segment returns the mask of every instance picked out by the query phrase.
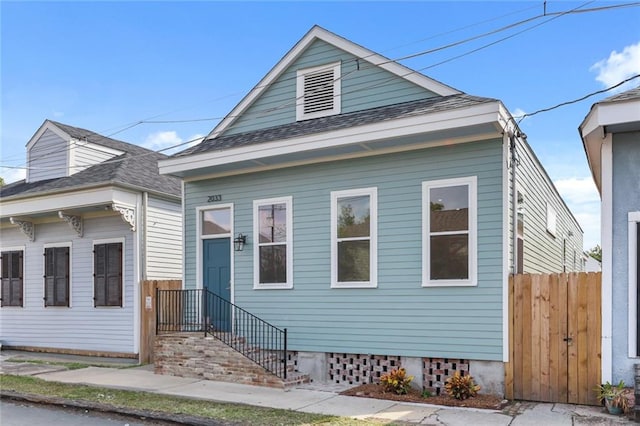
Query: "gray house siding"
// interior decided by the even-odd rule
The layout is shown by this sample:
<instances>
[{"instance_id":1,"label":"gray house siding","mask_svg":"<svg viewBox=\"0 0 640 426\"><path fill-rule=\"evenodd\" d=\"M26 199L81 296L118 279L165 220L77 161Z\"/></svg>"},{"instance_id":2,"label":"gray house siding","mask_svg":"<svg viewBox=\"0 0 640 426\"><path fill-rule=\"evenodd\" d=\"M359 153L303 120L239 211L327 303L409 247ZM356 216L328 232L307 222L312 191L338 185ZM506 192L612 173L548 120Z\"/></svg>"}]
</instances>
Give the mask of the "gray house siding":
<instances>
[{"instance_id":1,"label":"gray house siding","mask_svg":"<svg viewBox=\"0 0 640 426\"><path fill-rule=\"evenodd\" d=\"M570 272L582 270L583 232L541 166L528 144L519 141L517 148L518 158L516 186L524 198L524 202L520 207L524 221L524 273ZM556 214L556 231L554 235L547 231L547 202L552 207ZM511 202L509 205L511 221ZM513 242L510 237L510 248Z\"/></svg>"},{"instance_id":2,"label":"gray house siding","mask_svg":"<svg viewBox=\"0 0 640 426\"><path fill-rule=\"evenodd\" d=\"M48 179L67 176L68 157L69 143L50 130L46 130L35 144L31 148L27 153L28 168L27 182L35 182Z\"/></svg>"},{"instance_id":3,"label":"gray house siding","mask_svg":"<svg viewBox=\"0 0 640 426\"><path fill-rule=\"evenodd\" d=\"M361 59L356 62L356 57L321 40L316 40L251 106L224 134L229 135L296 122L296 74L298 70L337 62L341 61L342 103L342 114L385 105L437 96L429 91L394 75Z\"/></svg>"},{"instance_id":4,"label":"gray house siding","mask_svg":"<svg viewBox=\"0 0 640 426\"><path fill-rule=\"evenodd\" d=\"M36 224L36 242L28 243L26 237L15 227L2 227L2 248L25 246L24 263L23 307L0 307L0 340L6 345L130 353L134 354L134 328L139 326L134 317L133 242L131 231L119 216L84 219L84 235L81 239L63 221ZM113 307L95 308L93 298L93 242L98 239L124 238L125 255L123 284L124 288L123 307ZM43 298L44 289L43 272L43 244L63 244L71 242L71 278L70 307L44 307Z\"/></svg>"},{"instance_id":5,"label":"gray house siding","mask_svg":"<svg viewBox=\"0 0 640 426\"><path fill-rule=\"evenodd\" d=\"M222 194L222 203L234 203L234 231L248 234L250 242L253 228L252 205L254 200L291 195L293 202L293 290L253 290L253 251L251 246L241 252L234 252L234 287L235 303L264 319L289 330L290 349L300 351L386 354L502 361L503 356L502 301L503 277L503 187L502 140L472 142L452 147L441 147L298 167L185 183L185 250L186 288L196 287L196 250L201 242L196 234L196 208L216 205L207 203L208 194ZM478 216L478 286L422 288L422 181L477 175ZM378 288L356 289L330 289L330 191L376 187L378 200Z\"/></svg>"},{"instance_id":6,"label":"gray house siding","mask_svg":"<svg viewBox=\"0 0 640 426\"><path fill-rule=\"evenodd\" d=\"M165 200L155 197L149 197L147 208L147 230L146 235L147 261L147 279L182 279L182 207L180 203Z\"/></svg>"},{"instance_id":7,"label":"gray house siding","mask_svg":"<svg viewBox=\"0 0 640 426\"><path fill-rule=\"evenodd\" d=\"M97 164L110 159L117 155L109 152L105 152L105 149L89 143L75 141L71 143L72 149L72 163L70 169L70 174L78 173L92 165Z\"/></svg>"},{"instance_id":8,"label":"gray house siding","mask_svg":"<svg viewBox=\"0 0 640 426\"><path fill-rule=\"evenodd\" d=\"M640 132L632 133L617 133L613 135L613 178L612 187L613 191L612 220L613 231L612 260L612 298L613 306L612 329L614 334L613 345L613 380L616 384L621 379L628 383L634 383L634 365L639 362L638 358L629 358L628 335L629 304L628 293L629 274L628 269L629 255L628 212L640 212Z\"/></svg>"}]
</instances>

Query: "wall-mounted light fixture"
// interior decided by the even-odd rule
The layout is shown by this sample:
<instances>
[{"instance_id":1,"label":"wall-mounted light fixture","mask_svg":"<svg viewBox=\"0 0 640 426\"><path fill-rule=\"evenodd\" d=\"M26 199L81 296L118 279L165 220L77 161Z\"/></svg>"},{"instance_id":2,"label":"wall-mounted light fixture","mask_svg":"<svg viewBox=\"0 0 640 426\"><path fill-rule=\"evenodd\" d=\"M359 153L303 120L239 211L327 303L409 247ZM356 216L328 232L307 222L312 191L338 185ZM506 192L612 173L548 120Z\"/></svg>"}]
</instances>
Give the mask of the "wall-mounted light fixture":
<instances>
[{"instance_id":1,"label":"wall-mounted light fixture","mask_svg":"<svg viewBox=\"0 0 640 426\"><path fill-rule=\"evenodd\" d=\"M237 237L234 240L234 245L235 251L243 251L243 249L246 243L246 236L241 233L239 233Z\"/></svg>"}]
</instances>

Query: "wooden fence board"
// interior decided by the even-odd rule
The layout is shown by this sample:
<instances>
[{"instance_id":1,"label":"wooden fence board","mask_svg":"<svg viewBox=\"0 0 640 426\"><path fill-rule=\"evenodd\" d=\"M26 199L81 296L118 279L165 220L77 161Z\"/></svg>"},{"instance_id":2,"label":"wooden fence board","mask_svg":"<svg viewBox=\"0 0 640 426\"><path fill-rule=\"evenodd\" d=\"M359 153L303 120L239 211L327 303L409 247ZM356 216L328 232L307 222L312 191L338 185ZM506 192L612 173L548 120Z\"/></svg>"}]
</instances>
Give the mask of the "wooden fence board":
<instances>
[{"instance_id":1,"label":"wooden fence board","mask_svg":"<svg viewBox=\"0 0 640 426\"><path fill-rule=\"evenodd\" d=\"M515 399L586 404L597 404L592 389L600 383L601 337L601 274L574 273L564 274L527 274L512 276L509 281L510 336L509 361L505 368L506 396Z\"/></svg>"}]
</instances>

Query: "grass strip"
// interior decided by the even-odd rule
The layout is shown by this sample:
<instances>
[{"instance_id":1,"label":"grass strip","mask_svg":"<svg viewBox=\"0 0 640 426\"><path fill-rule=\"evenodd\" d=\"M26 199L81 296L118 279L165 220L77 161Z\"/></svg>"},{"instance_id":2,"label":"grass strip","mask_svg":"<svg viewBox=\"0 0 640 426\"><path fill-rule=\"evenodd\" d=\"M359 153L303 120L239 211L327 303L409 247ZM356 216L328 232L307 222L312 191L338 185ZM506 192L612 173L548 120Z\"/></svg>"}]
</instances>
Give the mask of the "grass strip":
<instances>
[{"instance_id":1,"label":"grass strip","mask_svg":"<svg viewBox=\"0 0 640 426\"><path fill-rule=\"evenodd\" d=\"M52 382L29 376L1 375L0 380L0 388L3 392L7 391L22 394L27 394L89 402L121 408L154 412L201 417L227 423L268 426L283 425L325 425L348 426L378 425L382 424L348 418L286 410L251 406L242 404L226 403L192 399L157 394L148 392L132 391L82 385Z\"/></svg>"}]
</instances>

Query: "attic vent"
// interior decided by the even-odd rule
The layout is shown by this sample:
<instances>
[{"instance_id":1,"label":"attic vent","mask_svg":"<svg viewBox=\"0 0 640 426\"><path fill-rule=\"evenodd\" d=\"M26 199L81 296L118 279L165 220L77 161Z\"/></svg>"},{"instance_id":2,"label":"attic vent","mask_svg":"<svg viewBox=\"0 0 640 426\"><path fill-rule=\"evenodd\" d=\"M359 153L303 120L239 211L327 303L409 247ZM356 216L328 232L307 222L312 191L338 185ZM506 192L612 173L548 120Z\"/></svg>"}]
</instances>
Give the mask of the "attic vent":
<instances>
[{"instance_id":1,"label":"attic vent","mask_svg":"<svg viewBox=\"0 0 640 426\"><path fill-rule=\"evenodd\" d=\"M340 62L297 71L297 101L296 116L297 120L301 120L321 117L340 113L340 90L341 86L340 75Z\"/></svg>"}]
</instances>

